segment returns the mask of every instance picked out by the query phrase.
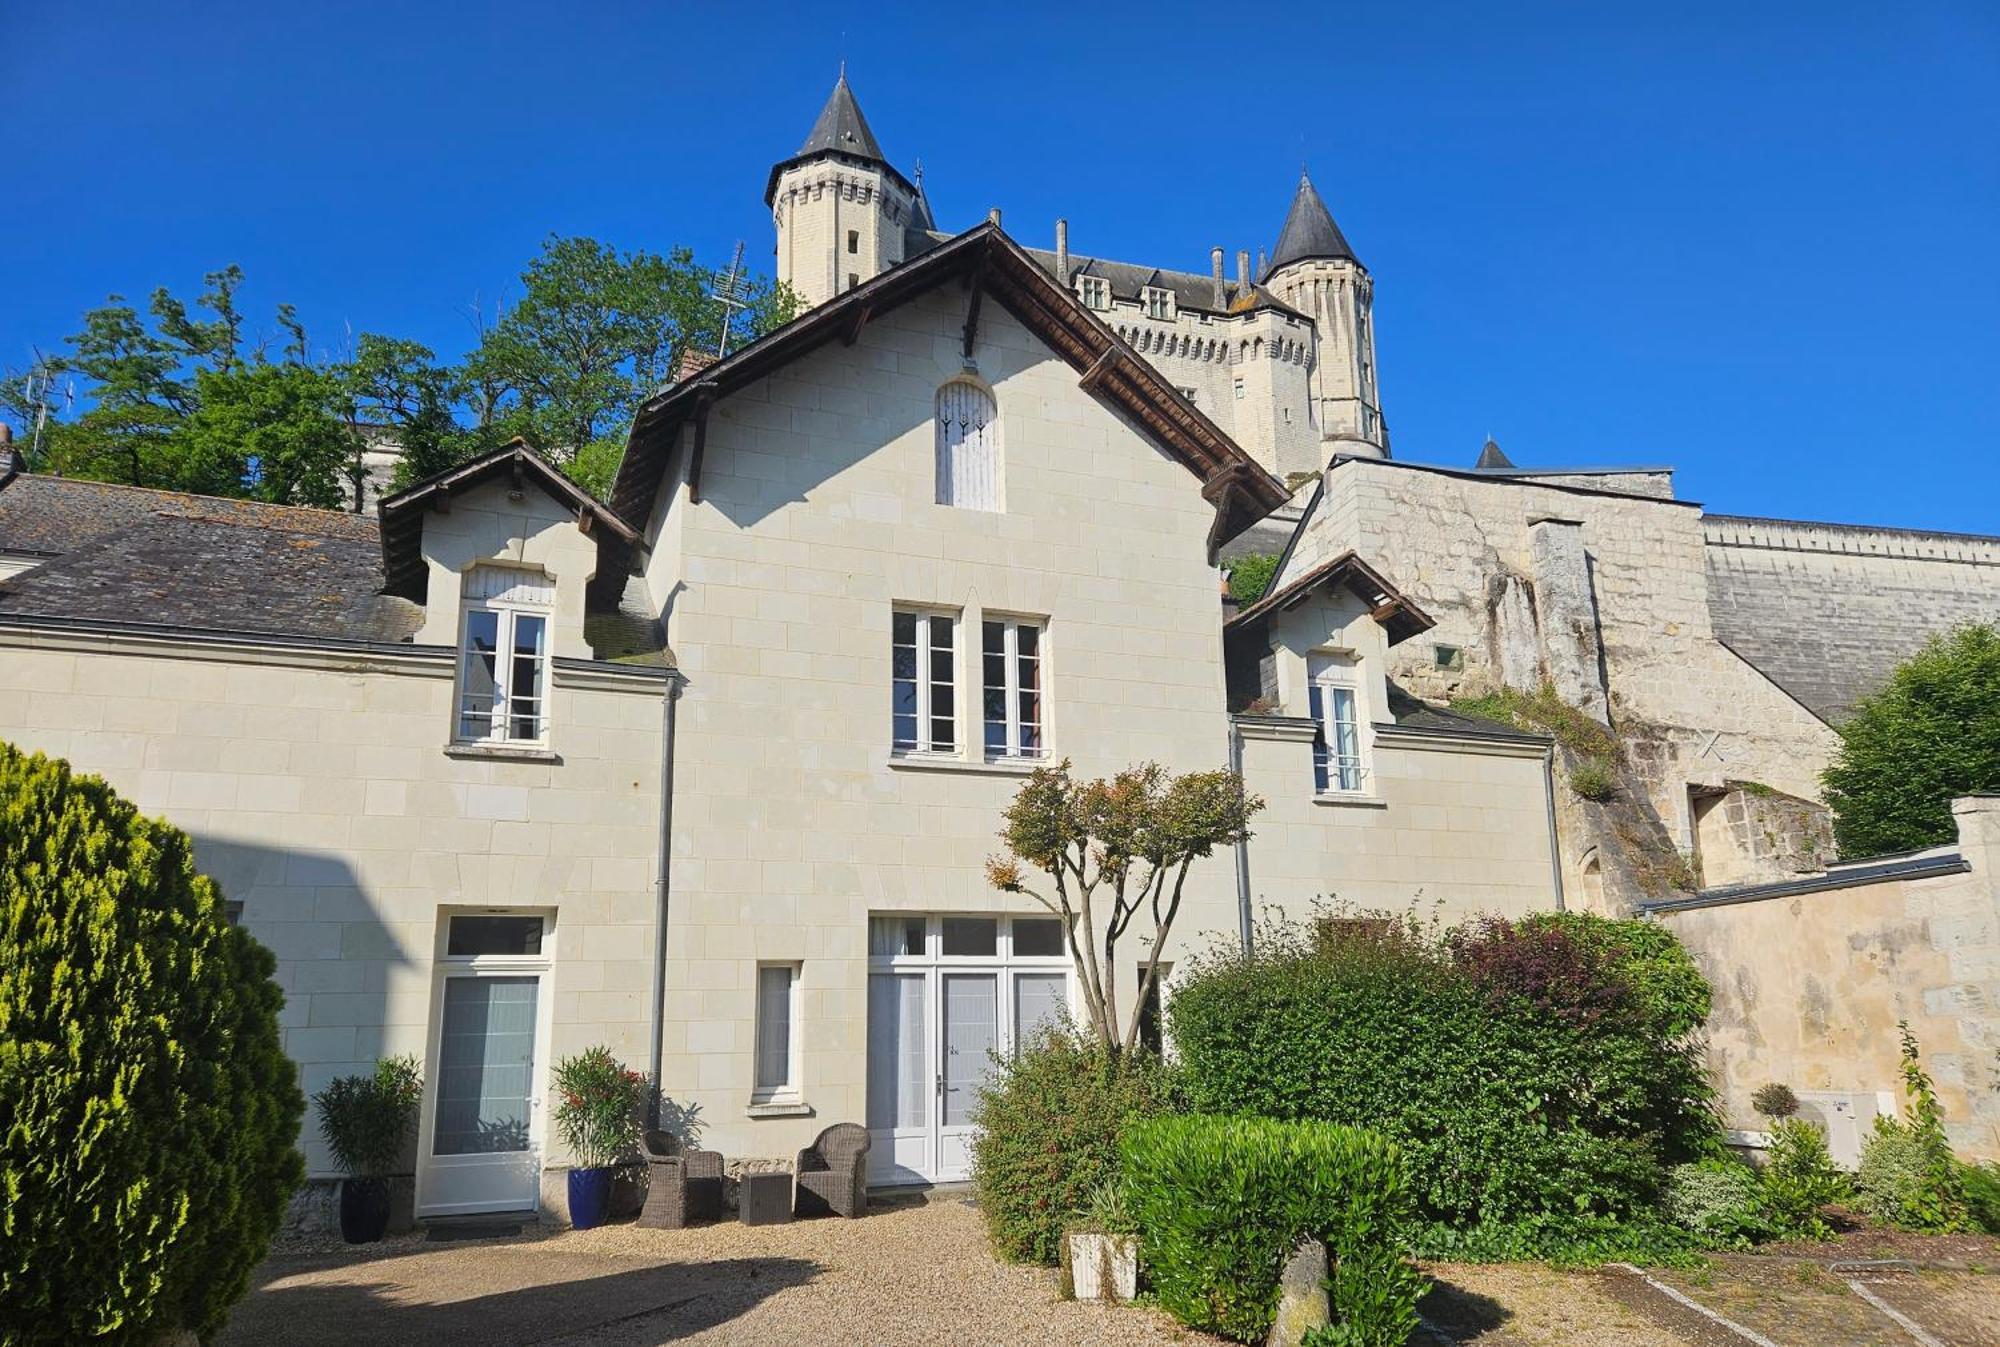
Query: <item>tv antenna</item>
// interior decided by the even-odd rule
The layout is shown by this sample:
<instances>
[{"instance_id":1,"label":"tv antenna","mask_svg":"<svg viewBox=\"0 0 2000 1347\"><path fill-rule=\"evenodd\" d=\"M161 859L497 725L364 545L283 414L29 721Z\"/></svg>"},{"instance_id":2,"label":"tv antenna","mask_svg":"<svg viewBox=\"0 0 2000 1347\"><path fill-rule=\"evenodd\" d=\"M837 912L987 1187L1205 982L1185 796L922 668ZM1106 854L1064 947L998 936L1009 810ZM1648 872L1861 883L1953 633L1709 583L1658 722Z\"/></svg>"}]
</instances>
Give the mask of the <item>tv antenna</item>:
<instances>
[{"instance_id":1,"label":"tv antenna","mask_svg":"<svg viewBox=\"0 0 2000 1347\"><path fill-rule=\"evenodd\" d=\"M24 382L25 401L33 414L33 420L27 457L31 464L40 463L40 448L56 395L57 368L38 352L36 362L30 369ZM66 393L66 406L73 407L75 398L73 379Z\"/></svg>"},{"instance_id":2,"label":"tv antenna","mask_svg":"<svg viewBox=\"0 0 2000 1347\"><path fill-rule=\"evenodd\" d=\"M750 301L747 297L748 279L743 269L744 242L738 240L729 269L719 277L709 297L722 307L724 314L717 353L718 359L727 355L734 317L737 311L750 307Z\"/></svg>"}]
</instances>

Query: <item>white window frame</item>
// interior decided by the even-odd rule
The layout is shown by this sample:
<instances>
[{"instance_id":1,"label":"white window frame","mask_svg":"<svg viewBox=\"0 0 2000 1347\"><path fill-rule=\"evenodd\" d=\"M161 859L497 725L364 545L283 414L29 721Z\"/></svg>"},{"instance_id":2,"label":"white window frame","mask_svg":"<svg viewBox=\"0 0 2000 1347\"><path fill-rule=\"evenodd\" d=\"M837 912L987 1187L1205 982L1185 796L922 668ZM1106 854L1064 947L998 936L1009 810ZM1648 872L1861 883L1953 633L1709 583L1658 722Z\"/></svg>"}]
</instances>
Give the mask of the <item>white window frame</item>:
<instances>
[{"instance_id":1,"label":"white window frame","mask_svg":"<svg viewBox=\"0 0 2000 1347\"><path fill-rule=\"evenodd\" d=\"M468 597L461 604L454 686L452 740L456 744L546 746L549 737L552 678L552 643L555 609L552 583L546 575L524 570L515 586L498 597ZM516 659L513 642L522 619L538 620L543 630L539 653L533 656L538 693L532 698L535 733L531 736L514 734ZM484 712L469 711L468 673L476 656L471 647L471 627L476 615L491 613L495 616L495 641L492 707ZM481 567L467 573L464 582L469 588L480 574L506 574L509 568ZM477 719L485 719L484 732L478 732ZM512 597L517 591L536 597Z\"/></svg>"},{"instance_id":2,"label":"white window frame","mask_svg":"<svg viewBox=\"0 0 2000 1347\"><path fill-rule=\"evenodd\" d=\"M891 635L891 754L897 757L924 758L953 758L962 756L964 718L960 713L958 691L961 683L959 658L961 614L952 609L898 604L892 610ZM915 617L915 742L903 744L896 739L896 688L895 653L903 644L896 640L895 620L903 616ZM937 648L932 640L933 619L944 619L951 634L949 706L953 738L949 745L939 746L933 736L935 684L932 658Z\"/></svg>"},{"instance_id":3,"label":"white window frame","mask_svg":"<svg viewBox=\"0 0 2000 1347\"><path fill-rule=\"evenodd\" d=\"M988 761L1027 762L1045 760L1049 755L1049 668L1048 625L1046 619L989 612L981 614L979 709L980 748ZM1035 662L1038 742L1034 749L1021 749L1021 676L1020 633L1024 628L1035 632L1035 655L1024 657ZM987 625L1001 626L1002 693L1004 700L1003 749L997 752L988 744L987 731L996 722L987 715L986 697L996 686L988 681Z\"/></svg>"},{"instance_id":4,"label":"white window frame","mask_svg":"<svg viewBox=\"0 0 2000 1347\"><path fill-rule=\"evenodd\" d=\"M1112 306L1112 298L1108 279L1095 276L1080 276L1077 281L1079 296L1085 307L1098 311L1109 310Z\"/></svg>"},{"instance_id":5,"label":"white window frame","mask_svg":"<svg viewBox=\"0 0 2000 1347\"><path fill-rule=\"evenodd\" d=\"M1143 289L1142 298L1145 311L1148 317L1156 320L1171 321L1176 317L1176 311L1173 292L1165 288L1148 286Z\"/></svg>"},{"instance_id":6,"label":"white window frame","mask_svg":"<svg viewBox=\"0 0 2000 1347\"><path fill-rule=\"evenodd\" d=\"M752 1091L751 1104L795 1101L801 1098L803 1061L802 1040L802 963L794 960L767 960L756 963ZM765 1048L765 1032L768 1010L764 992L765 974L783 970L788 976L785 1015L786 1039L782 1081L765 1082L765 1068L770 1064Z\"/></svg>"},{"instance_id":7,"label":"white window frame","mask_svg":"<svg viewBox=\"0 0 2000 1347\"><path fill-rule=\"evenodd\" d=\"M1349 797L1362 794L1368 789L1369 768L1363 703L1357 665L1351 657L1335 652L1319 652L1308 657L1308 683L1309 710L1317 728L1313 747L1315 794L1331 797ZM1337 712L1343 694L1350 714L1345 723L1352 736L1352 753L1340 752L1342 721ZM1323 773L1326 785L1319 783Z\"/></svg>"}]
</instances>

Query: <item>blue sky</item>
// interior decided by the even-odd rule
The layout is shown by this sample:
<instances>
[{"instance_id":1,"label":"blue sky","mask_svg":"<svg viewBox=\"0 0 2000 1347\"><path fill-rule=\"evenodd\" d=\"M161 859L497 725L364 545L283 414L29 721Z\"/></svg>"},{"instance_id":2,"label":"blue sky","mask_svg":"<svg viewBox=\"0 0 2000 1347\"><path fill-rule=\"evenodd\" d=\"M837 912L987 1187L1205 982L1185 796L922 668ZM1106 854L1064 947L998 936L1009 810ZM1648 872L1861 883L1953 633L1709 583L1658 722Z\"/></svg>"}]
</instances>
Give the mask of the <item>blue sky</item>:
<instances>
[{"instance_id":1,"label":"blue sky","mask_svg":"<svg viewBox=\"0 0 2000 1347\"><path fill-rule=\"evenodd\" d=\"M522 265L551 230L722 261L737 238L768 271L774 234L760 198L769 164L794 150L827 93L841 57L885 152L907 172L920 156L942 227L966 228L998 205L1016 238L1046 246L1065 215L1076 251L1202 271L1209 250L1270 247L1303 159L1376 281L1381 391L1399 458L1468 464L1489 432L1522 464L1674 463L1681 493L1718 510L2000 533L2000 7L1977 0L1954 4L1323 4L1281 7L1035 5L813 6L493 3L485 6L186 3L63 5L0 0L11 170L0 216L0 366L20 366L112 291L140 299L162 282L192 298L204 271L237 261L250 274L244 301L263 326L278 301L295 302L319 344L338 345L346 328L415 337L455 356L471 342L468 305L507 298Z\"/></svg>"}]
</instances>

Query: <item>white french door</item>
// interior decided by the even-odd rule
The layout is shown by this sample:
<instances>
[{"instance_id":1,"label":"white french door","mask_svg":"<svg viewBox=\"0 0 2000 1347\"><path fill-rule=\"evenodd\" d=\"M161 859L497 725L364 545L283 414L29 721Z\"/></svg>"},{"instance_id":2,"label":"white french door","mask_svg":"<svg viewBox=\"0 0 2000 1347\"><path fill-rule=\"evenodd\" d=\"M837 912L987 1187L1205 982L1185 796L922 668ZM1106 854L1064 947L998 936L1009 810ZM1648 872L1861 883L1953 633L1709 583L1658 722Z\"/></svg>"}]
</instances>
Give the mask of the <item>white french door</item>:
<instances>
[{"instance_id":1,"label":"white french door","mask_svg":"<svg viewBox=\"0 0 2000 1347\"><path fill-rule=\"evenodd\" d=\"M538 1202L543 1149L541 1096L547 1037L547 918L543 915L471 914L445 917L441 938L424 1111L419 1133L418 1208L422 1216L534 1210Z\"/></svg>"},{"instance_id":2,"label":"white french door","mask_svg":"<svg viewBox=\"0 0 2000 1347\"><path fill-rule=\"evenodd\" d=\"M868 1125L874 1138L870 1151L871 1181L883 1184L957 1181L969 1176L977 1093L993 1067L993 1054L1011 1052L1043 1026L1059 1017L1068 1004L1068 963L1054 919L899 915L871 919L868 1049Z\"/></svg>"}]
</instances>

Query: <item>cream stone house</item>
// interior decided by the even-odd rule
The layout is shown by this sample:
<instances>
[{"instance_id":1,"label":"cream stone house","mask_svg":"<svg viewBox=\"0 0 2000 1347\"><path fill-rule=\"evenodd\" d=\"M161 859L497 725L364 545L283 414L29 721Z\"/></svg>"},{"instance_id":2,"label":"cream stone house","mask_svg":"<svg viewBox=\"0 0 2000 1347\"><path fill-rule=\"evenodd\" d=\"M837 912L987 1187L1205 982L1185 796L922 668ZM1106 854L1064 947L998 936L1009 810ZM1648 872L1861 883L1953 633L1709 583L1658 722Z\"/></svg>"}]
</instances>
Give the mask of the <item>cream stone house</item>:
<instances>
[{"instance_id":1,"label":"cream stone house","mask_svg":"<svg viewBox=\"0 0 2000 1347\"><path fill-rule=\"evenodd\" d=\"M519 445L387 499L376 518L207 499L9 472L0 489L0 545L21 567L0 588L0 737L63 756L194 835L198 855L280 961L288 1045L309 1091L386 1053L418 1053L427 1081L414 1199L422 1215L533 1208L549 1166L547 1074L551 1059L598 1040L656 1073L681 1118L730 1157L787 1156L829 1121L866 1120L879 1182L949 1181L966 1174L970 1102L991 1061L1071 1002L1060 927L1031 902L994 893L982 873L1006 802L1036 765L1064 758L1091 775L1152 759L1178 771L1237 763L1270 804L1245 852L1201 866L1166 960L1242 933L1254 906L1332 896L1376 906L1447 896L1458 910L1521 912L1555 903L1547 741L1403 699L1385 678L1388 652L1432 620L1362 557L1337 558L1238 615L1223 603L1219 549L1287 498L1283 487L991 223L935 247L660 394L640 414L612 502L596 503ZM1249 713L1231 715L1230 666L1261 680Z\"/></svg>"}]
</instances>

